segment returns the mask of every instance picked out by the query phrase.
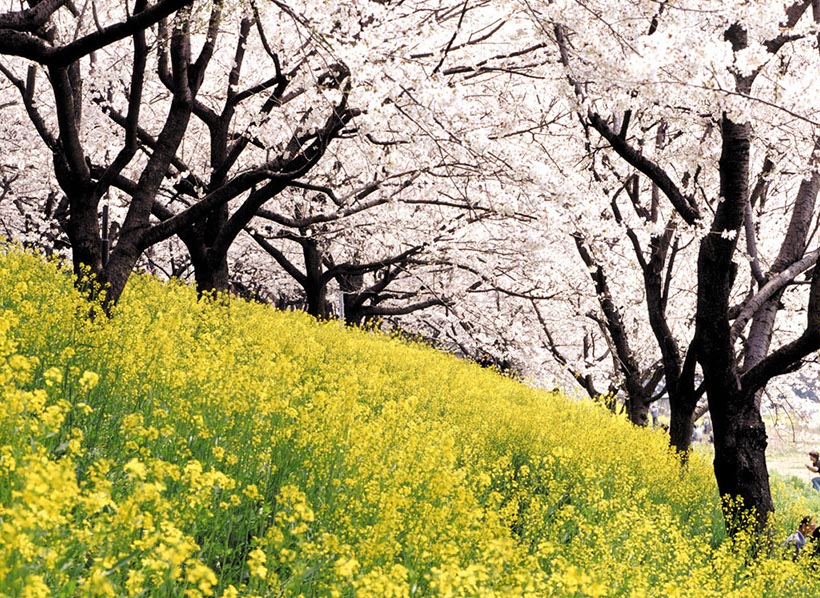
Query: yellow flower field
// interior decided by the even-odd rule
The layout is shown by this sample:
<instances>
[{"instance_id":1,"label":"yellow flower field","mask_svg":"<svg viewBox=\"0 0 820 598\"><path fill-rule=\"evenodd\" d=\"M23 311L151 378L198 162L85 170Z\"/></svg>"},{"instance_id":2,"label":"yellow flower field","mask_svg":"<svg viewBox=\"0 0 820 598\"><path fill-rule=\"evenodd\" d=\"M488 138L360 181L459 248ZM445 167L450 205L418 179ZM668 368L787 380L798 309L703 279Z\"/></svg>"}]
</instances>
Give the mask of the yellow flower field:
<instances>
[{"instance_id":1,"label":"yellow flower field","mask_svg":"<svg viewBox=\"0 0 820 598\"><path fill-rule=\"evenodd\" d=\"M88 318L89 308L74 290L68 273L36 256L5 247L0 261L0 596L355 596L379 598L421 596L755 596L820 595L820 575L809 561L784 558L779 549L753 552L744 539L726 540L710 465L695 455L685 472L667 448L664 435L636 428L592 404L541 391L422 346L236 300L200 301L189 287L135 275L112 319ZM775 489L779 510L774 535L776 547L810 504L795 490L782 483Z\"/></svg>"}]
</instances>

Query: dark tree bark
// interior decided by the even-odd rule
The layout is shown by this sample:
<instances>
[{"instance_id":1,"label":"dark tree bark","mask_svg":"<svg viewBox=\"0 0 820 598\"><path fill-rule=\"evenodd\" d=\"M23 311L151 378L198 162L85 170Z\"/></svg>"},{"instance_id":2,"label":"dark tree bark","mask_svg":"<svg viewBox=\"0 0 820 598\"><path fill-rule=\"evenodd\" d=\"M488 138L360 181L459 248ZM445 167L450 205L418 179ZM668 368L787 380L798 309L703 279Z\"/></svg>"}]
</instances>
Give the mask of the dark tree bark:
<instances>
[{"instance_id":1,"label":"dark tree bark","mask_svg":"<svg viewBox=\"0 0 820 598\"><path fill-rule=\"evenodd\" d=\"M690 448L694 427L694 411L702 391L696 390L694 382L695 360L691 347L684 357L667 321L667 308L675 258L678 251L677 238L677 222L674 216L667 221L661 235L651 235L648 250L644 249L635 231L625 221L618 205L618 195L625 190L637 215L650 224L657 224L659 220L660 187L653 182L649 207L640 202L640 176L636 174L627 179L611 201L612 212L617 222L623 226L633 247L637 262L642 271L649 323L661 353L661 369L665 383L664 388L669 400L670 410L670 443L685 459ZM658 128L655 143L660 147L665 141L666 127L662 125ZM623 125L622 134L628 130Z\"/></svg>"},{"instance_id":2,"label":"dark tree bark","mask_svg":"<svg viewBox=\"0 0 820 598\"><path fill-rule=\"evenodd\" d=\"M684 359L667 323L665 314L668 298L668 281L672 274L674 251L666 263L673 229L667 226L667 233L651 240L649 261L647 261L637 236L628 226L627 232L644 275L650 324L661 351L664 376L671 409L670 432L670 443L685 457L690 447L694 424L693 413L701 392L694 389L695 358L691 345ZM652 203L649 209L641 206L637 198L639 180L636 175L624 185L638 214L647 221L658 222L658 195L662 192L683 220L691 225L703 217L693 194L685 193L662 166L647 157L628 140L628 128L632 113L627 111L619 130L614 130L601 115L589 109L586 114L579 112L578 117L587 129L595 129L623 160L649 179L653 183ZM567 68L569 82L579 100L585 100L584 86L574 78L570 64L570 48L564 27L557 23L553 29L562 64ZM648 405L653 396L632 383L636 393L635 401ZM625 374L635 366L619 359L615 366ZM616 201L617 192L611 203L616 220L623 224ZM666 128L662 123L658 130L656 144L662 143ZM655 33L662 9L650 25L649 35ZM617 336L625 336L625 332L616 325L609 331Z\"/></svg>"},{"instance_id":3,"label":"dark tree bark","mask_svg":"<svg viewBox=\"0 0 820 598\"><path fill-rule=\"evenodd\" d=\"M308 313L319 319L330 319L330 307L327 300L327 284L323 279L323 257L322 252L315 238L306 238L301 242L305 265L305 283L304 287L306 295Z\"/></svg>"},{"instance_id":4,"label":"dark tree bark","mask_svg":"<svg viewBox=\"0 0 820 598\"><path fill-rule=\"evenodd\" d=\"M534 311L547 340L543 345L552 355L556 362L567 370L588 395L592 399L596 401L604 401L606 405L611 411L615 412L616 405L613 399L619 388L610 380L606 393L600 392L591 373L587 372L583 373L574 367L560 349L554 338L551 330L536 301L531 300ZM611 352L609 348L603 356L594 356L594 346L589 333L585 331L583 346L583 354L585 362L591 363L594 361L599 362L606 358L607 354ZM609 334L604 330L603 335Z\"/></svg>"},{"instance_id":5,"label":"dark tree bark","mask_svg":"<svg viewBox=\"0 0 820 598\"><path fill-rule=\"evenodd\" d=\"M229 268L227 258L227 254L217 255L206 246L195 241L186 241L190 236L181 234L180 237L186 245L191 257L191 264L194 270L194 277L197 289L200 294L226 292L229 288Z\"/></svg>"},{"instance_id":6,"label":"dark tree bark","mask_svg":"<svg viewBox=\"0 0 820 598\"><path fill-rule=\"evenodd\" d=\"M749 165L751 124L736 123L724 115L722 122L722 151L719 165L722 202L718 204L710 233L702 240L698 258L698 292L695 340L714 427L715 447L715 474L721 496L742 501L741 505L730 505L726 513L728 527L733 531L737 522L734 509L740 506L740 512L752 510L759 525L763 528L774 509L771 496L765 454L767 444L765 427L752 395L741 383L730 335L729 300L735 274L732 262L739 234L744 220L745 204L749 194Z\"/></svg>"},{"instance_id":7,"label":"dark tree bark","mask_svg":"<svg viewBox=\"0 0 820 598\"><path fill-rule=\"evenodd\" d=\"M366 317L363 312L365 280L363 273L342 273L336 276L342 296L344 320L347 325L361 325Z\"/></svg>"},{"instance_id":8,"label":"dark tree bark","mask_svg":"<svg viewBox=\"0 0 820 598\"><path fill-rule=\"evenodd\" d=\"M670 407L670 444L680 453L684 455L689 451L694 428L694 411L700 396L695 387L695 359L690 346L686 359L683 358L678 343L669 326L666 316L666 309L668 288L664 285L665 277L664 269L674 227L668 225L664 235L653 237L650 242L650 258L644 271L644 284L650 324L661 352L661 359ZM672 264L668 263L668 272L671 277Z\"/></svg>"}]
</instances>

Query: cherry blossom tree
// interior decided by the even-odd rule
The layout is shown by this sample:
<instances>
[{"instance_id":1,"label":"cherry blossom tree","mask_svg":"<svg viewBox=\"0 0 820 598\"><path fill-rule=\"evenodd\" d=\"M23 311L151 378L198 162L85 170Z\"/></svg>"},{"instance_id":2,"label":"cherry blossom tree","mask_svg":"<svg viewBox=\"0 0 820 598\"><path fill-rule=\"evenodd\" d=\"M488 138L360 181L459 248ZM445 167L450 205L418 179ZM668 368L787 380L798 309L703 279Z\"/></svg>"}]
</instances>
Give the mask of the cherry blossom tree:
<instances>
[{"instance_id":1,"label":"cherry blossom tree","mask_svg":"<svg viewBox=\"0 0 820 598\"><path fill-rule=\"evenodd\" d=\"M735 3L697 3L697 12L664 2L615 6L587 2L526 6L546 37L553 39L578 106L578 117L586 131L594 131L632 173L610 181L637 189L634 176L647 177L654 195L662 194L675 211L660 221L657 201L642 203L631 197L638 218L648 225L663 222L664 228L651 231L646 254L632 225L625 226L644 277L649 318L661 352L675 422L690 423L699 392L694 383L695 361L700 365L715 432L715 471L721 495L741 499L745 509L753 509L762 526L773 509L765 461L766 433L760 414L759 391L774 377L792 371L820 347L817 313L818 297L817 251L810 249L812 225L816 228L817 173L814 152L817 148L811 105L783 102L780 91L796 84L806 65L817 63L816 39L809 33L820 15L810 10L811 2L797 2L784 10L776 2L762 10ZM671 272L678 226L688 226L698 239L695 326L684 355L666 320L665 273ZM807 271L808 292L802 294L806 316L804 327L773 350L771 344L783 294ZM787 142L809 158L798 170L799 186L785 185L788 170L797 160L766 139L780 139L791 128ZM754 212L775 201L785 216L764 240ZM770 182L775 168L784 182L775 198ZM740 239L745 236L745 263L738 263ZM750 183L753 165L759 164L758 186ZM612 210L618 222L624 222L613 195ZM656 144L646 143L646 132L655 129ZM749 323L751 327L740 347L735 347ZM702 145L700 152L691 146L696 139ZM755 158L753 144L761 146Z\"/></svg>"},{"instance_id":2,"label":"cherry blossom tree","mask_svg":"<svg viewBox=\"0 0 820 598\"><path fill-rule=\"evenodd\" d=\"M327 241L345 245L344 232L369 216L395 237L407 224L402 218L380 219L372 213L395 199L421 173L439 181L455 181L476 170L444 146L453 145L427 112L421 124L417 111L427 108L399 83L385 93L380 86L391 75L371 66L376 54L357 41L370 34L384 9L375 4L367 15L341 8L295 7L280 3L138 3L130 12L126 4L105 15L75 10L71 3L53 2L34 11L5 12L11 34L1 49L9 58L0 68L14 88L45 148L54 155L56 179L66 199L62 210L44 213L46 221L56 218L68 235L77 272L86 266L108 289L107 302L115 303L131 270L142 259L159 268L153 247L176 236L184 242L199 290L225 290L229 285L228 253L245 234L303 287L310 313L326 317L328 283L343 287L349 321L382 315L399 315L443 302L430 294L410 303L417 292L408 288L393 296L401 305L384 303L386 289L433 237L440 216L433 215L428 231L402 243L380 237L393 253L375 252L336 263ZM70 78L42 104L36 89L57 60ZM265 235L271 223L279 228L274 234L300 245L303 272ZM408 213L440 201L429 195L408 197ZM373 42L386 57L391 36L383 29ZM410 144L407 123L422 132L427 144ZM445 200L453 209L475 209L469 200ZM179 260L166 273L182 274L186 262ZM382 272L365 287L362 276ZM356 86L346 60L357 66Z\"/></svg>"},{"instance_id":3,"label":"cherry blossom tree","mask_svg":"<svg viewBox=\"0 0 820 598\"><path fill-rule=\"evenodd\" d=\"M359 111L348 106L349 70L309 45L296 55L291 71L283 70L277 53L268 46L258 12L228 14L223 4L162 1L110 7L111 13L91 15L66 2L45 2L23 11L8 10L0 18L0 53L14 58L1 66L3 74L19 91L28 116L46 147L53 153L56 178L69 203L63 225L70 240L76 271L86 268L107 288L107 302L115 302L136 262L147 248L178 233L188 248L201 290L223 289L227 286L227 250L258 209L316 165L329 145ZM99 203L115 187L128 197L125 213L109 255L103 252L108 231L100 231ZM244 61L253 26L272 73L241 88ZM264 138L272 127L271 112L304 94L318 104L315 111L300 105L301 116L280 115L277 140ZM206 74L223 40L234 48L233 64L217 73L223 87ZM45 71L52 96L44 104L36 89ZM191 165L206 151L208 175L200 175ZM105 72L109 63L126 67L125 81ZM322 68L317 74L310 59L317 55ZM311 84L307 84L288 87L300 75ZM148 68L149 58L156 61L155 73ZM210 141L207 151L199 140L203 136ZM234 24L233 37L221 33ZM163 197L183 207L175 211ZM238 112L247 118L233 122ZM120 146L113 158L110 150Z\"/></svg>"},{"instance_id":4,"label":"cherry blossom tree","mask_svg":"<svg viewBox=\"0 0 820 598\"><path fill-rule=\"evenodd\" d=\"M526 2L517 8L453 5L436 14L449 23L451 36L439 39L437 49L414 54L430 57L428 73L454 92L465 117L447 122L468 143L476 129L487 131L482 151L511 156L510 167L526 174L519 179L529 194L552 204L553 225L573 240L582 267L592 276L598 306L591 314L608 340L616 371L628 393L630 417L640 423L659 383L669 396L672 409L672 442L681 450L688 448L699 397L706 394L715 428L715 470L721 494L742 500L763 525L772 508L765 462L765 429L760 414L761 389L799 367L818 350L817 290L816 131L811 76L817 64L816 15L811 2L748 4L742 2L622 3L584 1ZM640 302L650 333L638 341L623 315ZM569 362L548 330L546 345L559 361ZM587 389L597 390L579 367L576 376Z\"/></svg>"}]
</instances>

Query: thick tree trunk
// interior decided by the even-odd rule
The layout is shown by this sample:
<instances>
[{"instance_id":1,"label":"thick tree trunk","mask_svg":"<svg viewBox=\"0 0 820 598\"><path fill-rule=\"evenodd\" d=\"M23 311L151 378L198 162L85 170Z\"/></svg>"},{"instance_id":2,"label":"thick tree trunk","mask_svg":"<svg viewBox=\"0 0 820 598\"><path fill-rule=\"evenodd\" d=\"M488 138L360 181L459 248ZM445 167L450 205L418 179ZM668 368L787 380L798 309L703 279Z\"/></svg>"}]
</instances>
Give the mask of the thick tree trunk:
<instances>
[{"instance_id":1,"label":"thick tree trunk","mask_svg":"<svg viewBox=\"0 0 820 598\"><path fill-rule=\"evenodd\" d=\"M68 215L65 221L65 229L71 245L73 267L77 288L91 301L99 301L101 287L110 282L106 275L107 265L103 264L100 223L97 212L98 202L95 196L94 187L86 173L77 174L72 171L65 156L55 154L54 159L55 171L58 181L68 200ZM119 294L108 285L105 296L105 310L116 301Z\"/></svg>"},{"instance_id":2,"label":"thick tree trunk","mask_svg":"<svg viewBox=\"0 0 820 598\"><path fill-rule=\"evenodd\" d=\"M110 312L111 308L116 305L135 266L142 252L136 246L123 247L118 244L119 251L111 257L102 274L99 279L106 285L106 297L103 305L106 312Z\"/></svg>"},{"instance_id":3,"label":"thick tree trunk","mask_svg":"<svg viewBox=\"0 0 820 598\"><path fill-rule=\"evenodd\" d=\"M100 229L95 202L89 200L91 189L77 198L69 198L70 212L67 220L66 231L71 244L75 275L79 281L90 275L96 278L100 276L103 270Z\"/></svg>"},{"instance_id":4,"label":"thick tree trunk","mask_svg":"<svg viewBox=\"0 0 820 598\"><path fill-rule=\"evenodd\" d=\"M306 288L308 313L313 316L319 319L330 319L330 314L327 302L325 285L317 282L313 279L309 277L308 284Z\"/></svg>"},{"instance_id":5,"label":"thick tree trunk","mask_svg":"<svg viewBox=\"0 0 820 598\"><path fill-rule=\"evenodd\" d=\"M735 533L743 522L738 517L743 514L751 514L759 530L764 528L773 509L765 457L766 432L752 394L743 391L730 337L729 299L734 277L732 261L737 241L737 235L743 223L745 204L749 193L748 180L751 127L748 123L736 124L724 115L722 123L723 146L720 161L721 199L710 232L701 242L698 260L698 294L696 318L696 341L712 418L715 440L714 468L720 494L725 500L725 518L730 533Z\"/></svg>"},{"instance_id":6,"label":"thick tree trunk","mask_svg":"<svg viewBox=\"0 0 820 598\"><path fill-rule=\"evenodd\" d=\"M205 219L179 234L180 239L185 243L191 258L197 290L200 295L207 293L228 291L230 282L227 252L214 245L228 218L228 207L224 205L216 209Z\"/></svg>"},{"instance_id":7,"label":"thick tree trunk","mask_svg":"<svg viewBox=\"0 0 820 598\"><path fill-rule=\"evenodd\" d=\"M754 401L754 397L731 388L725 383L729 381L725 377L709 387L710 406L715 439L715 451L714 468L720 496L729 497L736 502L724 505L724 513L729 533L737 531L744 525L743 514L752 510L758 529L763 529L768 522L768 517L774 510L769 484L769 479L765 456L767 441L765 427Z\"/></svg>"},{"instance_id":8,"label":"thick tree trunk","mask_svg":"<svg viewBox=\"0 0 820 598\"><path fill-rule=\"evenodd\" d=\"M646 401L645 392L641 392L636 396L630 394L627 406L627 412L629 419L633 424L644 427L648 426L649 420L649 405Z\"/></svg>"},{"instance_id":9,"label":"thick tree trunk","mask_svg":"<svg viewBox=\"0 0 820 598\"><path fill-rule=\"evenodd\" d=\"M229 270L228 266L227 255L218 253L208 249L191 251L189 247L197 290L200 295L207 293L217 293L229 290Z\"/></svg>"},{"instance_id":10,"label":"thick tree trunk","mask_svg":"<svg viewBox=\"0 0 820 598\"><path fill-rule=\"evenodd\" d=\"M349 326L361 325L364 319L364 315L361 308L362 304L359 294L364 285L364 277L362 274L339 275L336 278L342 292L345 323Z\"/></svg>"},{"instance_id":11,"label":"thick tree trunk","mask_svg":"<svg viewBox=\"0 0 820 598\"><path fill-rule=\"evenodd\" d=\"M687 402L683 400L673 400L673 395L670 394L670 425L669 429L670 439L670 445L681 455L687 455L691 447L691 441L694 429L693 409L688 408Z\"/></svg>"},{"instance_id":12,"label":"thick tree trunk","mask_svg":"<svg viewBox=\"0 0 820 598\"><path fill-rule=\"evenodd\" d=\"M685 388L680 380L675 380L667 388L670 405L670 444L685 460L691 447L695 419L694 414L698 400L693 385L687 383Z\"/></svg>"},{"instance_id":13,"label":"thick tree trunk","mask_svg":"<svg viewBox=\"0 0 820 598\"><path fill-rule=\"evenodd\" d=\"M330 315L329 306L327 302L327 283L323 276L322 253L316 241L311 238L302 242L303 253L305 264L306 281L304 288L306 295L308 313L319 319L328 319Z\"/></svg>"}]
</instances>

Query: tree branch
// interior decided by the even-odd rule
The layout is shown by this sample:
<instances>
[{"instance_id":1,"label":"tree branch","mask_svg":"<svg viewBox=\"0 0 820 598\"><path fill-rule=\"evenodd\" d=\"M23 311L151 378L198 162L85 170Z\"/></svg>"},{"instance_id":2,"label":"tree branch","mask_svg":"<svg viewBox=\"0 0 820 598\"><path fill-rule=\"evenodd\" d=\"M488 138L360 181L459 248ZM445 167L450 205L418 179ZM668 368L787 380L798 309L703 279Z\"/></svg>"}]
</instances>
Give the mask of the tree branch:
<instances>
[{"instance_id":1,"label":"tree branch","mask_svg":"<svg viewBox=\"0 0 820 598\"><path fill-rule=\"evenodd\" d=\"M38 134L49 149L53 152L57 149L57 140L48 128L42 116L35 106L34 101L37 65L29 65L27 82L24 82L13 75L13 73L0 62L0 71L19 91L23 100L24 107Z\"/></svg>"},{"instance_id":2,"label":"tree branch","mask_svg":"<svg viewBox=\"0 0 820 598\"><path fill-rule=\"evenodd\" d=\"M87 35L65 46L53 49L46 58L46 62L55 66L64 66L74 62L82 57L131 35L140 30L145 30L175 12L192 4L193 0L158 0L156 4L119 22Z\"/></svg>"},{"instance_id":3,"label":"tree branch","mask_svg":"<svg viewBox=\"0 0 820 598\"><path fill-rule=\"evenodd\" d=\"M782 289L799 275L809 269L818 259L819 250L814 250L785 269L770 277L765 285L750 299L746 301L731 328L730 333L730 342L734 344L743 329L761 307L776 293Z\"/></svg>"},{"instance_id":4,"label":"tree branch","mask_svg":"<svg viewBox=\"0 0 820 598\"><path fill-rule=\"evenodd\" d=\"M620 156L629 164L644 174L661 189L684 220L690 225L694 224L702 217L693 197L684 195L663 169L659 165L647 158L622 139L596 112L588 111L589 122Z\"/></svg>"},{"instance_id":5,"label":"tree branch","mask_svg":"<svg viewBox=\"0 0 820 598\"><path fill-rule=\"evenodd\" d=\"M429 299L401 306L363 306L360 311L365 317L380 316L392 316L405 315L435 306L441 306L446 305L446 301L441 298L431 298Z\"/></svg>"},{"instance_id":6,"label":"tree branch","mask_svg":"<svg viewBox=\"0 0 820 598\"><path fill-rule=\"evenodd\" d=\"M258 245L276 260L279 264L300 286L304 287L307 283L307 277L280 252L277 248L270 244L268 240L258 233L247 229L244 230L256 241Z\"/></svg>"},{"instance_id":7,"label":"tree branch","mask_svg":"<svg viewBox=\"0 0 820 598\"><path fill-rule=\"evenodd\" d=\"M0 30L4 29L23 32L33 32L45 25L56 11L66 3L66 0L44 0L30 8L19 11L0 14Z\"/></svg>"},{"instance_id":8,"label":"tree branch","mask_svg":"<svg viewBox=\"0 0 820 598\"><path fill-rule=\"evenodd\" d=\"M354 275L372 272L398 264L405 263L411 257L421 252L426 247L426 243L412 247L398 254L388 258L371 262L359 264L348 262L334 265L323 273L322 278L326 282L337 276L344 275Z\"/></svg>"},{"instance_id":9,"label":"tree branch","mask_svg":"<svg viewBox=\"0 0 820 598\"><path fill-rule=\"evenodd\" d=\"M782 346L751 368L741 376L741 382L744 388L753 393L766 385L770 379L776 376L791 372L799 368L801 360L813 352L820 350L820 294L820 261L816 261L811 278L811 287L807 312L807 326L801 336L786 345Z\"/></svg>"},{"instance_id":10,"label":"tree branch","mask_svg":"<svg viewBox=\"0 0 820 598\"><path fill-rule=\"evenodd\" d=\"M138 136L140 112L143 96L144 78L148 52L144 30L139 30L133 35L134 51L131 80L129 91L128 113L124 120L125 137L124 144L117 156L98 181L96 191L97 196L101 197L114 177L120 174L136 153L138 148ZM137 0L134 11L139 12L144 9L148 0Z\"/></svg>"}]
</instances>

